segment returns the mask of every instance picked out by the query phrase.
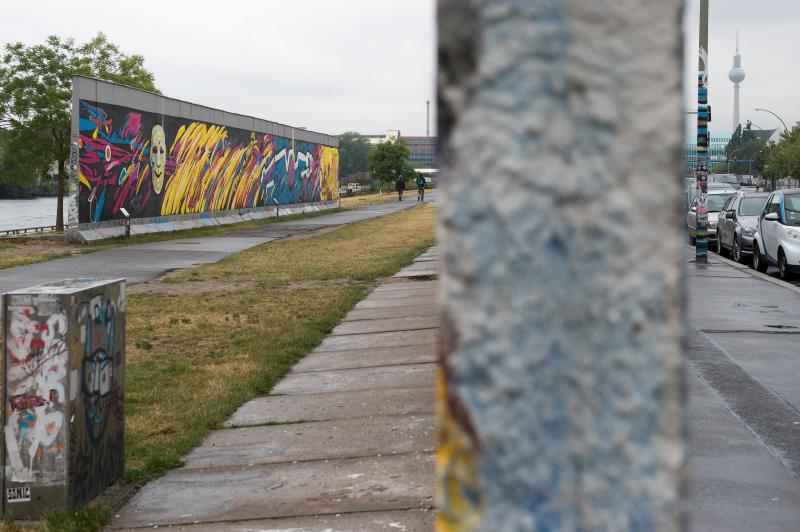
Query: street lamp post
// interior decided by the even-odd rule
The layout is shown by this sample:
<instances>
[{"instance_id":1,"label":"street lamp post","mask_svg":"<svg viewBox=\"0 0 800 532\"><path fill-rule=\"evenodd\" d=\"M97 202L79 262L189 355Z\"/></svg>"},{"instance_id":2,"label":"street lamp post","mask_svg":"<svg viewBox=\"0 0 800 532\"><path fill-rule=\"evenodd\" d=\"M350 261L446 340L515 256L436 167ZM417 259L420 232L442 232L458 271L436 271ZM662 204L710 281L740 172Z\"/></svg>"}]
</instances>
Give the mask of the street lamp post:
<instances>
[{"instance_id":1,"label":"street lamp post","mask_svg":"<svg viewBox=\"0 0 800 532\"><path fill-rule=\"evenodd\" d=\"M761 111L766 112L772 115L781 122L787 135L788 135L789 132L785 122L775 113L769 110L761 108L756 108L755 111Z\"/></svg>"},{"instance_id":2,"label":"street lamp post","mask_svg":"<svg viewBox=\"0 0 800 532\"><path fill-rule=\"evenodd\" d=\"M708 260L708 234L707 223L708 214L707 191L709 135L708 124L711 120L710 109L708 102L708 24L709 4L708 0L701 0L700 9L698 84L696 184L697 190L696 225L695 241L696 249L696 262L700 264L706 264Z\"/></svg>"},{"instance_id":3,"label":"street lamp post","mask_svg":"<svg viewBox=\"0 0 800 532\"><path fill-rule=\"evenodd\" d=\"M789 171L786 173L791 173L793 160L791 145L791 143L789 140L789 134L790 134L785 122L775 113L767 109L761 108L756 108L755 111L761 111L766 112L774 116L783 125L788 144L788 148L789 160ZM773 175L772 180L772 190L775 190L775 179Z\"/></svg>"}]
</instances>

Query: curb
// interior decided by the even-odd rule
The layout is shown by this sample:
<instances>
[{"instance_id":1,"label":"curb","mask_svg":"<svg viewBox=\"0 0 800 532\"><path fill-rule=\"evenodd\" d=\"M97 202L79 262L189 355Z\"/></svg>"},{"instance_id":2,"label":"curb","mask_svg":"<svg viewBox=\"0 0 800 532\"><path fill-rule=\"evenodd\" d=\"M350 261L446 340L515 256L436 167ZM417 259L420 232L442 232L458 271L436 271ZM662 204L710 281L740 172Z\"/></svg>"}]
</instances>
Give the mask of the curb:
<instances>
[{"instance_id":1,"label":"curb","mask_svg":"<svg viewBox=\"0 0 800 532\"><path fill-rule=\"evenodd\" d=\"M742 264L726 258L718 254L713 254L713 261L711 253L709 253L709 263L711 264L715 262L727 265L744 272L751 276L771 283L784 288L799 295L800 295L800 287L794 285L785 281L772 277L764 273L759 272L749 267Z\"/></svg>"}]
</instances>

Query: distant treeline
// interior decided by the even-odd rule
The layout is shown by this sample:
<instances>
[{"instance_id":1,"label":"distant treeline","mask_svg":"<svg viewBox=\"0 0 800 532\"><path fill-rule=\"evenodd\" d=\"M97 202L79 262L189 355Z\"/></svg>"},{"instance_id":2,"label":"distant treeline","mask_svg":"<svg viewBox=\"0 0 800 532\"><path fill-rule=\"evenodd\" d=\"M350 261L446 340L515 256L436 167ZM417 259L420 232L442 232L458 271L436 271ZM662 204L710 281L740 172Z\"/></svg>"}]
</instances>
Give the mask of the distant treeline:
<instances>
[{"instance_id":1,"label":"distant treeline","mask_svg":"<svg viewBox=\"0 0 800 532\"><path fill-rule=\"evenodd\" d=\"M0 199L22 199L43 196L56 196L56 182L52 176L41 176L33 164L26 165L24 160L2 156L7 147L8 131L0 131Z\"/></svg>"},{"instance_id":2,"label":"distant treeline","mask_svg":"<svg viewBox=\"0 0 800 532\"><path fill-rule=\"evenodd\" d=\"M0 199L28 199L36 197L49 196L55 196L57 192L55 184L51 179L48 183L42 186L34 187L29 184L19 185L12 183L5 183L0 180Z\"/></svg>"}]
</instances>

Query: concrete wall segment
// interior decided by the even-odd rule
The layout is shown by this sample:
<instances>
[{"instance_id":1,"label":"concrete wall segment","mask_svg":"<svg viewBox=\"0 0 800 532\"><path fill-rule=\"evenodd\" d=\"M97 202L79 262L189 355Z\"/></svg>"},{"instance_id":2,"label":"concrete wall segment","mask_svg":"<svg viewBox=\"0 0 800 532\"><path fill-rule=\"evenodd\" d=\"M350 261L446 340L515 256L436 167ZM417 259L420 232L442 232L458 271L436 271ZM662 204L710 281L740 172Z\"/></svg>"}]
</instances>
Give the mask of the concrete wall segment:
<instances>
[{"instance_id":1,"label":"concrete wall segment","mask_svg":"<svg viewBox=\"0 0 800 532\"><path fill-rule=\"evenodd\" d=\"M70 511L86 503L122 474L124 456L124 401L125 287L124 280L98 282L86 279L76 279L43 285L5 295L4 346L4 429L5 437L3 498L5 511L18 518L35 519L50 509Z\"/></svg>"},{"instance_id":2,"label":"concrete wall segment","mask_svg":"<svg viewBox=\"0 0 800 532\"><path fill-rule=\"evenodd\" d=\"M163 112L169 115L194 120L218 123L222 125L244 129L252 129L254 120L258 123L259 119L245 115L223 111L193 103L175 99L94 78L82 76L73 76L74 91L78 93L78 98L101 103L106 103L135 108L151 112ZM318 142L333 147L338 147L338 137L307 130L296 129L296 139L312 142L310 135L306 137L307 133L317 133L322 140ZM175 113L174 108L166 109L167 102L177 102L180 110ZM263 120L262 123L293 129L291 126ZM225 121L218 121L214 119L215 113L224 113ZM265 127L256 129L258 132L282 135L281 133L268 131ZM242 117L245 121L239 121L238 117Z\"/></svg>"},{"instance_id":3,"label":"concrete wall segment","mask_svg":"<svg viewBox=\"0 0 800 532\"><path fill-rule=\"evenodd\" d=\"M133 219L195 213L334 200L338 195L338 138L177 100L95 79L75 77L73 101L73 151L77 159L70 183L69 220L71 225L121 220L126 210ZM273 132L257 131L258 126ZM167 108L177 114L164 114Z\"/></svg>"},{"instance_id":4,"label":"concrete wall segment","mask_svg":"<svg viewBox=\"0 0 800 532\"><path fill-rule=\"evenodd\" d=\"M439 0L439 125L444 195L440 203L440 236L443 259L443 371L439 390L442 433L438 474L441 530L677 530L687 525L682 510L684 468L682 356L683 295L679 201L683 109L681 100L682 48L680 0L645 3L633 1L481 1Z\"/></svg>"}]
</instances>

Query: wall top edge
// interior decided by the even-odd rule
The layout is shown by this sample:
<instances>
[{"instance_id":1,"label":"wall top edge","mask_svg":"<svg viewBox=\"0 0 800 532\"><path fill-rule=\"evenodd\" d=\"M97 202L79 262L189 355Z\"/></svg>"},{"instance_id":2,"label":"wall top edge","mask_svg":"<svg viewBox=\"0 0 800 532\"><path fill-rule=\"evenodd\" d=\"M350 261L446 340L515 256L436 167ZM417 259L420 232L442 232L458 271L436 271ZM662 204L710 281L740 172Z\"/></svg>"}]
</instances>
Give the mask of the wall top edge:
<instances>
[{"instance_id":1,"label":"wall top edge","mask_svg":"<svg viewBox=\"0 0 800 532\"><path fill-rule=\"evenodd\" d=\"M16 295L67 295L113 284L126 282L126 278L108 279L80 278L75 278L46 283L9 292L5 294L9 296Z\"/></svg>"},{"instance_id":2,"label":"wall top edge","mask_svg":"<svg viewBox=\"0 0 800 532\"><path fill-rule=\"evenodd\" d=\"M242 129L241 120L252 121L252 130L261 133L273 134L274 128L286 128L290 130L288 134L293 134L296 140L321 144L337 148L339 144L338 136L323 133L311 130L297 128L293 126L251 116L222 110L187 101L160 95L156 93L92 77L81 75L73 75L73 99L76 103L81 99L98 103L127 106L139 109L131 100L131 105L126 105L114 100L113 87L123 88L129 92L128 99L132 100L131 96L150 99L162 106L169 101L191 107L191 113L169 114L172 116L222 125L228 127ZM110 90L103 94L97 89L101 86ZM212 122L207 119L209 112L216 119ZM154 110L140 109L146 112L158 112ZM108 98L107 94L113 95ZM204 112L207 116L203 117Z\"/></svg>"}]
</instances>

